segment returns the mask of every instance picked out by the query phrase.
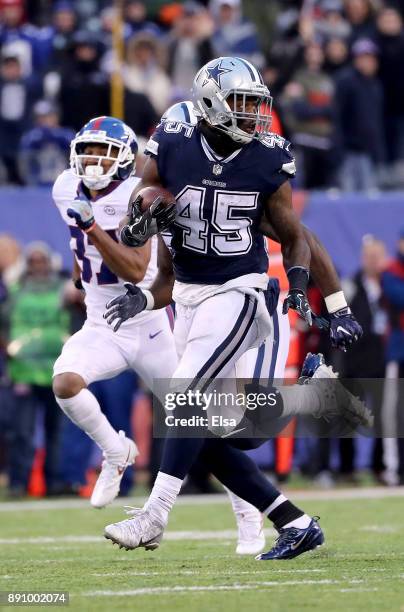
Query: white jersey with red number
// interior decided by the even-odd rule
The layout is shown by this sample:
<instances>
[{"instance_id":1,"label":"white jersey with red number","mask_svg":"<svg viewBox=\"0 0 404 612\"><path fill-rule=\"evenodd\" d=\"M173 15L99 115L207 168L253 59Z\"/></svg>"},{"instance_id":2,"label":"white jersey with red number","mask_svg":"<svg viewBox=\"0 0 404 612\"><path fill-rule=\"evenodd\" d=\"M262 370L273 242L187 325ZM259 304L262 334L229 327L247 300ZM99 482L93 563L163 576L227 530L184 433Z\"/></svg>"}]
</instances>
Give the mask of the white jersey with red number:
<instances>
[{"instance_id":1,"label":"white jersey with red number","mask_svg":"<svg viewBox=\"0 0 404 612\"><path fill-rule=\"evenodd\" d=\"M87 319L91 323L108 325L102 316L107 302L116 297L125 293L124 280L117 277L106 265L96 247L91 244L91 234L84 233L67 214L67 210L77 195L80 182L69 169L61 173L54 184L52 195L55 203L63 219L68 226L70 234L70 247L73 252L80 267L83 286L86 294L85 301L87 309ZM124 181L111 184L111 188L92 203L95 222L115 240L118 241L118 229L119 223L126 213L130 196L140 179L136 177L130 177ZM157 239L153 236L151 259L144 278L138 285L142 288L147 288L152 284L157 272ZM141 319L152 316L156 311L147 311L130 320L123 325L127 326L139 323Z\"/></svg>"}]
</instances>

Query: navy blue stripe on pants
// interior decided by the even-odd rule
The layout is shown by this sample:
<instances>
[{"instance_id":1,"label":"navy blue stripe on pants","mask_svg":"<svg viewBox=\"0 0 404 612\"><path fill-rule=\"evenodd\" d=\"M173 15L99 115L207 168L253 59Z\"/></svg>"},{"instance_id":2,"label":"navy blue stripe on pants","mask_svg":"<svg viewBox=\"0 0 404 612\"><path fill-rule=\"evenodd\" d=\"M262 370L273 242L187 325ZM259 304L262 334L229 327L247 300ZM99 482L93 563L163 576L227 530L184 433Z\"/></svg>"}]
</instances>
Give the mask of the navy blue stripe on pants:
<instances>
[{"instance_id":1,"label":"navy blue stripe on pants","mask_svg":"<svg viewBox=\"0 0 404 612\"><path fill-rule=\"evenodd\" d=\"M245 339L253 323L257 307L257 299L246 295L241 313L231 331L226 338L215 351L199 372L188 389L194 389L203 375L207 373L210 378L214 378L224 367L234 355ZM202 435L198 438L176 438L176 427L171 427L165 441L161 465L161 472L183 479L197 458L203 447L205 439ZM174 418L182 418L191 414L188 406L182 407L177 406L173 412ZM209 382L202 387L202 392L208 386ZM202 428L205 432L208 436L207 428ZM212 377L208 374L212 372Z\"/></svg>"}]
</instances>

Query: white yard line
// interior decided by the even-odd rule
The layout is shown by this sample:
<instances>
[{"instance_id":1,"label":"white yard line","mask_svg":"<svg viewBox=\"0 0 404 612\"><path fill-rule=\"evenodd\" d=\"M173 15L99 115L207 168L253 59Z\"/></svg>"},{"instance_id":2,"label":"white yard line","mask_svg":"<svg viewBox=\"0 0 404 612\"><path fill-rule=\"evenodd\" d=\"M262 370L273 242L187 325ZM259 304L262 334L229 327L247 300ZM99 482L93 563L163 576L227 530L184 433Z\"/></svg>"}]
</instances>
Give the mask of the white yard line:
<instances>
[{"instance_id":1,"label":"white yard line","mask_svg":"<svg viewBox=\"0 0 404 612\"><path fill-rule=\"evenodd\" d=\"M368 526L363 526L359 528L359 531L371 532L376 533L395 533L401 530L403 528L398 526L380 525L366 525Z\"/></svg>"},{"instance_id":2,"label":"white yard line","mask_svg":"<svg viewBox=\"0 0 404 612\"><path fill-rule=\"evenodd\" d=\"M322 501L358 499L380 499L398 497L404 497L404 486L387 488L383 487L375 487L340 489L322 491L308 490L286 490L290 498L295 501L317 500ZM69 499L47 500L38 500L14 502L0 502L0 512L8 512L38 510L36 511L59 509L91 509L89 500L81 499ZM192 506L228 503L228 496L224 494L218 494L216 495L194 495L180 496L177 501L176 505ZM128 504L141 507L145 501L145 497L130 498L118 499L113 502L112 507L121 507Z\"/></svg>"},{"instance_id":3,"label":"white yard line","mask_svg":"<svg viewBox=\"0 0 404 612\"><path fill-rule=\"evenodd\" d=\"M275 581L265 581L245 584L221 585L208 585L204 586L196 585L185 586L181 585L175 585L164 587L146 587L128 590L96 590L85 592L81 595L88 597L97 597L101 596L110 597L115 596L120 597L125 596L146 595L150 595L166 593L168 594L185 592L206 591L226 591L255 590L261 587L277 587L290 586L319 585L340 584L342 580L322 579L320 580L307 580Z\"/></svg>"},{"instance_id":4,"label":"white yard line","mask_svg":"<svg viewBox=\"0 0 404 612\"><path fill-rule=\"evenodd\" d=\"M0 538L0 544L51 544L62 543L66 544L89 543L101 543L105 544L105 539L100 535L82 535L60 536L19 537L11 538ZM214 540L237 539L237 530L225 530L209 531L193 530L191 531L168 531L164 535L164 540L168 541L191 540ZM270 536L274 536L276 532L273 529L269 528L264 530L265 535Z\"/></svg>"},{"instance_id":5,"label":"white yard line","mask_svg":"<svg viewBox=\"0 0 404 612\"><path fill-rule=\"evenodd\" d=\"M353 587L355 588L346 588L338 589L338 592L343 593L366 592L374 592L380 590L376 587L372 588L357 588Z\"/></svg>"},{"instance_id":6,"label":"white yard line","mask_svg":"<svg viewBox=\"0 0 404 612\"><path fill-rule=\"evenodd\" d=\"M127 590L94 590L82 593L83 596L90 597L116 597L142 595L171 594L194 592L223 591L262 590L263 587L283 587L313 585L319 586L324 585L344 585L337 592L352 592L377 591L379 587L366 586L369 581L363 578L341 579L327 579L305 579L293 580L261 581L249 582L245 584L236 583L231 585L178 585L155 587L145 587ZM372 583L384 582L384 578L372 578ZM390 578L403 580L404 575L395 575ZM291 574L297 570L290 570Z\"/></svg>"},{"instance_id":7,"label":"white yard line","mask_svg":"<svg viewBox=\"0 0 404 612\"><path fill-rule=\"evenodd\" d=\"M125 571L124 573L125 577L133 576L142 577L156 577L154 576L164 577L174 575L178 576L201 575L200 570L174 570L172 571ZM203 570L203 576L213 575L216 576L220 573L221 577L225 576L244 575L259 575L263 574L268 575L268 569L264 570L254 570L242 571L234 570L230 572L225 572L216 570L212 571ZM327 570L315 568L313 569L296 569L292 570L280 569L271 569L271 574L276 574L280 573L285 574L302 574L323 573ZM98 573L89 574L94 577L123 577L123 572L122 570L118 572Z\"/></svg>"}]
</instances>

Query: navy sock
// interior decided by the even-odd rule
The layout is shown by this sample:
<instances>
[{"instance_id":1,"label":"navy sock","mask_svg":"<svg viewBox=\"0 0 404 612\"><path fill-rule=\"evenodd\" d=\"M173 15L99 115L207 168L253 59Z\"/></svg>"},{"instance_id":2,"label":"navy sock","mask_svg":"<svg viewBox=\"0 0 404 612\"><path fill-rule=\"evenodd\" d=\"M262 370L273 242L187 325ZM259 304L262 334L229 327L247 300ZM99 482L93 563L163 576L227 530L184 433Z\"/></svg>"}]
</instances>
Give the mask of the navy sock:
<instances>
[{"instance_id":1,"label":"navy sock","mask_svg":"<svg viewBox=\"0 0 404 612\"><path fill-rule=\"evenodd\" d=\"M231 446L223 440L219 439L206 439L200 458L207 464L210 470L219 481L234 493L257 508L262 512L268 508L280 494L280 491L270 483L251 458L240 450Z\"/></svg>"},{"instance_id":2,"label":"navy sock","mask_svg":"<svg viewBox=\"0 0 404 612\"><path fill-rule=\"evenodd\" d=\"M160 467L160 471L183 480L197 458L205 442L204 438L183 438L167 437L164 444L162 459Z\"/></svg>"},{"instance_id":3,"label":"navy sock","mask_svg":"<svg viewBox=\"0 0 404 612\"><path fill-rule=\"evenodd\" d=\"M208 466L212 473L224 485L234 493L257 508L267 516L278 530L288 523L304 515L302 511L289 500L283 497L282 502L279 498L281 493L264 475L252 459L242 451L233 447L223 440L217 439L210 439L205 441L200 457ZM271 505L278 499L279 503L271 510Z\"/></svg>"},{"instance_id":4,"label":"navy sock","mask_svg":"<svg viewBox=\"0 0 404 612\"><path fill-rule=\"evenodd\" d=\"M299 518L304 515L304 512L294 505L290 500L287 499L284 501L272 511L266 513L267 517L272 521L276 529L279 530L287 524Z\"/></svg>"},{"instance_id":5,"label":"navy sock","mask_svg":"<svg viewBox=\"0 0 404 612\"><path fill-rule=\"evenodd\" d=\"M167 427L167 436L164 445L160 469L160 471L183 480L198 457L206 438L209 434L207 426L203 421L204 413L199 406L188 404L185 405L179 404L170 413L170 421L171 425Z\"/></svg>"}]
</instances>

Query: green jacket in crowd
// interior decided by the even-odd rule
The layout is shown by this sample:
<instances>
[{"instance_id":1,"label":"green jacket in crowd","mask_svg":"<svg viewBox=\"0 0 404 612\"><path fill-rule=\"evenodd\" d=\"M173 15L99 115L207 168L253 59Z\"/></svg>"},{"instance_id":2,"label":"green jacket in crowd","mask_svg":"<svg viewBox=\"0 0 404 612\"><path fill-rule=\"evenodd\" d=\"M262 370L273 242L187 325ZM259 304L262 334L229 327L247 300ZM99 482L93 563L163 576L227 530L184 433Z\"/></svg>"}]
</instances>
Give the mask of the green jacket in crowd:
<instances>
[{"instance_id":1,"label":"green jacket in crowd","mask_svg":"<svg viewBox=\"0 0 404 612\"><path fill-rule=\"evenodd\" d=\"M8 334L9 376L14 383L36 384L42 386L51 386L52 380L53 364L60 353L61 349L69 334L69 316L62 306L61 292L64 281L56 276L51 276L47 279L39 281L27 279L14 286L10 290L10 297L8 307Z\"/></svg>"}]
</instances>

